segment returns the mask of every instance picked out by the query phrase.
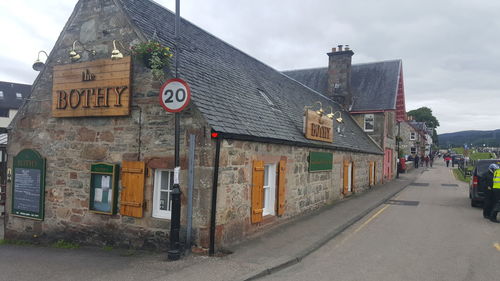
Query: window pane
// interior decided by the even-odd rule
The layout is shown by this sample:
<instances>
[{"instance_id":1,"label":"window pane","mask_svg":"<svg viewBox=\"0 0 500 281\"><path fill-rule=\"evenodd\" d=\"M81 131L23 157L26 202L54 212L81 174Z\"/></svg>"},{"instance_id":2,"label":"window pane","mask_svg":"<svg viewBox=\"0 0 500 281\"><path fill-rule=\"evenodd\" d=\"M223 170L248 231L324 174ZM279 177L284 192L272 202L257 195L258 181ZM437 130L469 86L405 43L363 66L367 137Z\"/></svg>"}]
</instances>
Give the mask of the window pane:
<instances>
[{"instance_id":1,"label":"window pane","mask_svg":"<svg viewBox=\"0 0 500 281\"><path fill-rule=\"evenodd\" d=\"M269 165L265 165L264 174L264 186L269 186L269 167L270 169Z\"/></svg>"},{"instance_id":2,"label":"window pane","mask_svg":"<svg viewBox=\"0 0 500 281\"><path fill-rule=\"evenodd\" d=\"M161 192L160 197L160 210L170 211L170 203L169 192Z\"/></svg>"},{"instance_id":3,"label":"window pane","mask_svg":"<svg viewBox=\"0 0 500 281\"><path fill-rule=\"evenodd\" d=\"M161 190L168 190L169 188L169 178L168 171L161 171L161 185L160 183Z\"/></svg>"}]
</instances>

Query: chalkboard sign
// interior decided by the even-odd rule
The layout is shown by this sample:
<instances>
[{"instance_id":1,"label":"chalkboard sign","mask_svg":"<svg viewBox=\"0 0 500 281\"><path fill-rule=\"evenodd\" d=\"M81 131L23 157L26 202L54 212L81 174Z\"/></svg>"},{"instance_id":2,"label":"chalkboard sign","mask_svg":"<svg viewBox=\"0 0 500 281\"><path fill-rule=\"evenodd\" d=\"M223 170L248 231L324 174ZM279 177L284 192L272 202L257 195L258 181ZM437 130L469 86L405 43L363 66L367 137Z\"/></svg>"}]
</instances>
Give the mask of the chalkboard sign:
<instances>
[{"instance_id":1,"label":"chalkboard sign","mask_svg":"<svg viewBox=\"0 0 500 281\"><path fill-rule=\"evenodd\" d=\"M21 151L18 155L14 157L13 164L12 214L29 218L43 220L44 218L44 200L45 178L45 158L44 160L36 150L26 149Z\"/></svg>"},{"instance_id":2,"label":"chalkboard sign","mask_svg":"<svg viewBox=\"0 0 500 281\"><path fill-rule=\"evenodd\" d=\"M117 189L118 183L118 176L119 166L115 164L101 163L91 164L90 198L89 203L89 210L96 213L107 214L111 215L116 214L117 208L117 199L118 193Z\"/></svg>"}]
</instances>

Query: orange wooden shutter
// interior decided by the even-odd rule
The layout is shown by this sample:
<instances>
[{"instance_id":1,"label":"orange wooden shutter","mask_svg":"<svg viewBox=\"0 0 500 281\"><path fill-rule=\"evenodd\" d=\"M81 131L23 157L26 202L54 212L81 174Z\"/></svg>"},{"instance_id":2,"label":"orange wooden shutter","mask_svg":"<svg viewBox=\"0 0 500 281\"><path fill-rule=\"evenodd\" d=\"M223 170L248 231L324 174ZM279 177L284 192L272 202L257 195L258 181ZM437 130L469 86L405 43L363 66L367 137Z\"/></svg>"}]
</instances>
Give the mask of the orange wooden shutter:
<instances>
[{"instance_id":1,"label":"orange wooden shutter","mask_svg":"<svg viewBox=\"0 0 500 281\"><path fill-rule=\"evenodd\" d=\"M345 161L344 160L343 167L343 193L346 194L348 193L348 176L349 162Z\"/></svg>"},{"instance_id":2,"label":"orange wooden shutter","mask_svg":"<svg viewBox=\"0 0 500 281\"><path fill-rule=\"evenodd\" d=\"M143 216L144 194L145 172L145 162L122 161L121 178L122 187L120 199L120 214L127 216L136 217L140 218Z\"/></svg>"},{"instance_id":3,"label":"orange wooden shutter","mask_svg":"<svg viewBox=\"0 0 500 281\"><path fill-rule=\"evenodd\" d=\"M354 162L351 162L351 192L355 193L355 169Z\"/></svg>"},{"instance_id":4,"label":"orange wooden shutter","mask_svg":"<svg viewBox=\"0 0 500 281\"><path fill-rule=\"evenodd\" d=\"M279 216L283 215L285 210L285 197L286 199L285 193L285 189L286 169L286 160L280 160L279 164L278 181L278 208L277 212Z\"/></svg>"},{"instance_id":5,"label":"orange wooden shutter","mask_svg":"<svg viewBox=\"0 0 500 281\"><path fill-rule=\"evenodd\" d=\"M254 223L260 222L262 220L263 210L263 199L264 193L263 195L264 177L264 162L256 159L253 163L252 187L252 197L251 195L252 200L251 205L251 222Z\"/></svg>"},{"instance_id":6,"label":"orange wooden shutter","mask_svg":"<svg viewBox=\"0 0 500 281\"><path fill-rule=\"evenodd\" d=\"M374 163L373 162L369 162L369 186L373 186L374 185L373 182L373 167Z\"/></svg>"}]
</instances>

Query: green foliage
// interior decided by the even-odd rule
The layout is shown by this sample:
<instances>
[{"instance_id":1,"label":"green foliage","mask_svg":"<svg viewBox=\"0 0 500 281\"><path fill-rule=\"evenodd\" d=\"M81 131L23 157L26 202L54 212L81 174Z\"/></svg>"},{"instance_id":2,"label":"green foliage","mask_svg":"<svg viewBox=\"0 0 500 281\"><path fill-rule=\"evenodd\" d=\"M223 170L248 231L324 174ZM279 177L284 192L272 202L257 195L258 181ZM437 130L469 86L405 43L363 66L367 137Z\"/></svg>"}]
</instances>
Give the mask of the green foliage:
<instances>
[{"instance_id":1,"label":"green foliage","mask_svg":"<svg viewBox=\"0 0 500 281\"><path fill-rule=\"evenodd\" d=\"M55 248L72 249L79 248L80 246L79 244L65 241L61 239L51 245L51 246Z\"/></svg>"},{"instance_id":2,"label":"green foliage","mask_svg":"<svg viewBox=\"0 0 500 281\"><path fill-rule=\"evenodd\" d=\"M103 250L108 251L110 251L114 249L112 248L114 247L110 246L107 245L103 247Z\"/></svg>"},{"instance_id":3,"label":"green foliage","mask_svg":"<svg viewBox=\"0 0 500 281\"><path fill-rule=\"evenodd\" d=\"M173 55L169 47L166 47L156 41L150 41L146 42L143 42L136 45L131 48L134 56L143 61L148 68L152 69L152 73L154 78L160 80L164 75L163 68L168 67L170 63L170 60Z\"/></svg>"},{"instance_id":4,"label":"green foliage","mask_svg":"<svg viewBox=\"0 0 500 281\"><path fill-rule=\"evenodd\" d=\"M425 122L427 127L432 128L436 128L440 126L439 121L433 116L432 111L430 108L426 107L422 107L417 109L409 111L407 115L413 116L415 121L420 122Z\"/></svg>"},{"instance_id":5,"label":"green foliage","mask_svg":"<svg viewBox=\"0 0 500 281\"><path fill-rule=\"evenodd\" d=\"M470 157L471 160L490 159L492 155L492 154L487 152L481 153L483 152L475 152L477 153L472 153Z\"/></svg>"},{"instance_id":6,"label":"green foliage","mask_svg":"<svg viewBox=\"0 0 500 281\"><path fill-rule=\"evenodd\" d=\"M10 245L25 246L29 246L33 245L32 243L28 241L18 240L12 240L0 239L0 245Z\"/></svg>"},{"instance_id":7,"label":"green foliage","mask_svg":"<svg viewBox=\"0 0 500 281\"><path fill-rule=\"evenodd\" d=\"M470 180L470 176L464 176L460 170L458 169L453 169L453 173L456 179L461 181L466 182L468 183Z\"/></svg>"}]
</instances>

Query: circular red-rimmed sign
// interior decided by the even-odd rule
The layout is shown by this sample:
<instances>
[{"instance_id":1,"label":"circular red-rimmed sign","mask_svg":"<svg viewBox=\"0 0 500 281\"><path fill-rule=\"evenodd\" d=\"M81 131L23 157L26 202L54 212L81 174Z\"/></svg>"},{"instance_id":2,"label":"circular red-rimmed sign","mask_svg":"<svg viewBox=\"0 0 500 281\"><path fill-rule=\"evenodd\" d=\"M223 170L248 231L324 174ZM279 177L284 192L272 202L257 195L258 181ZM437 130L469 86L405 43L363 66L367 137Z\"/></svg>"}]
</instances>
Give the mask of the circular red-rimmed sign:
<instances>
[{"instance_id":1,"label":"circular red-rimmed sign","mask_svg":"<svg viewBox=\"0 0 500 281\"><path fill-rule=\"evenodd\" d=\"M166 111L175 113L181 111L188 105L190 101L191 95L190 89L188 85L184 80L178 78L174 78L165 82L160 89L159 98L160 104Z\"/></svg>"}]
</instances>

